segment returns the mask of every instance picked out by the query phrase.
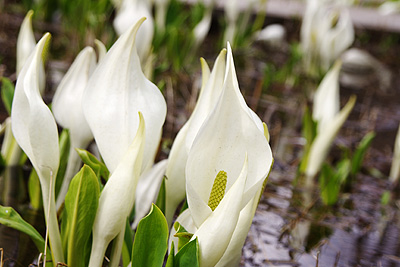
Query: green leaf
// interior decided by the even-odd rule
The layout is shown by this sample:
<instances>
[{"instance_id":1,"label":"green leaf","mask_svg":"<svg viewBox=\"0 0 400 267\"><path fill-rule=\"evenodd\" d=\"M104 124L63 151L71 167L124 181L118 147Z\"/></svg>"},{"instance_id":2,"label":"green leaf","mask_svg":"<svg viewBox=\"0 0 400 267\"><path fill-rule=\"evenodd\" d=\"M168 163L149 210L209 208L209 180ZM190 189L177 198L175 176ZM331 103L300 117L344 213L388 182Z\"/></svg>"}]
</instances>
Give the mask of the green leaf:
<instances>
[{"instance_id":1,"label":"green leaf","mask_svg":"<svg viewBox=\"0 0 400 267\"><path fill-rule=\"evenodd\" d=\"M41 208L43 204L42 199L40 182L39 178L35 169L32 169L32 170L29 177L28 184L28 191L30 199L30 203L33 209L37 210Z\"/></svg>"},{"instance_id":2,"label":"green leaf","mask_svg":"<svg viewBox=\"0 0 400 267\"><path fill-rule=\"evenodd\" d=\"M174 266L175 267L184 267L188 266L195 267L199 267L199 247L197 238L195 238L195 239L187 243L175 256L173 260Z\"/></svg>"},{"instance_id":3,"label":"green leaf","mask_svg":"<svg viewBox=\"0 0 400 267\"><path fill-rule=\"evenodd\" d=\"M92 154L86 150L77 148L76 150L78 153L84 164L86 164L92 168L95 173L96 173L97 177L105 179L107 182L109 175L109 171L105 165Z\"/></svg>"},{"instance_id":4,"label":"green leaf","mask_svg":"<svg viewBox=\"0 0 400 267\"><path fill-rule=\"evenodd\" d=\"M90 167L85 164L80 171L75 176L72 180L67 194L65 198L65 207L63 217L63 224L66 224L63 229L62 238L63 236L63 246L66 250L67 262L68 266L87 266L88 259L84 259L85 252L88 248L87 246L91 233L94 220L96 215L100 193L100 189L96 175Z\"/></svg>"},{"instance_id":5,"label":"green leaf","mask_svg":"<svg viewBox=\"0 0 400 267\"><path fill-rule=\"evenodd\" d=\"M363 138L360 142L355 151L353 155L352 161L351 164L351 175L355 175L359 172L361 168L362 162L367 151L367 150L371 144L376 135L374 132L368 132Z\"/></svg>"},{"instance_id":6,"label":"green leaf","mask_svg":"<svg viewBox=\"0 0 400 267\"><path fill-rule=\"evenodd\" d=\"M70 149L70 143L69 132L67 129L63 129L63 130L60 135L59 139L60 157L60 162L55 184L55 196L57 197L61 187L65 174L68 162L69 153Z\"/></svg>"},{"instance_id":7,"label":"green leaf","mask_svg":"<svg viewBox=\"0 0 400 267\"><path fill-rule=\"evenodd\" d=\"M4 225L17 230L26 234L31 237L38 250L41 252L44 252L45 243L43 238L37 230L31 225L24 220L22 218L13 208L0 205L0 223Z\"/></svg>"},{"instance_id":8,"label":"green leaf","mask_svg":"<svg viewBox=\"0 0 400 267\"><path fill-rule=\"evenodd\" d=\"M129 262L131 259L131 254L133 246L133 240L134 238L133 231L130 226L129 219L130 218L127 218L125 231L124 236L124 244L126 245L127 249L129 252Z\"/></svg>"},{"instance_id":9,"label":"green leaf","mask_svg":"<svg viewBox=\"0 0 400 267\"><path fill-rule=\"evenodd\" d=\"M391 197L391 192L387 190L383 192L381 199L381 204L384 205L388 205L390 201Z\"/></svg>"},{"instance_id":10,"label":"green leaf","mask_svg":"<svg viewBox=\"0 0 400 267\"><path fill-rule=\"evenodd\" d=\"M159 207L161 211L165 214L165 205L166 193L165 184L166 176L164 176L163 180L160 187L158 195L156 202L157 207Z\"/></svg>"},{"instance_id":11,"label":"green leaf","mask_svg":"<svg viewBox=\"0 0 400 267\"><path fill-rule=\"evenodd\" d=\"M337 202L340 191L341 186L346 180L349 175L351 168L351 163L349 159L346 158L342 160L337 164L336 170L335 170L327 164L324 164L321 170L320 181L320 187L321 197L325 205L332 205Z\"/></svg>"},{"instance_id":12,"label":"green leaf","mask_svg":"<svg viewBox=\"0 0 400 267\"><path fill-rule=\"evenodd\" d=\"M334 171L331 166L327 165L329 164L324 164L321 169L321 171L319 179L320 191L320 195L322 200L325 205L332 205L336 203L337 201L337 197L339 192L340 186L335 180L335 176Z\"/></svg>"},{"instance_id":13,"label":"green leaf","mask_svg":"<svg viewBox=\"0 0 400 267\"><path fill-rule=\"evenodd\" d=\"M1 97L5 107L9 115L11 115L11 111L12 103L14 95L14 90L15 92L14 86L10 80L8 78L2 77L1 80L2 84L1 89Z\"/></svg>"},{"instance_id":14,"label":"green leaf","mask_svg":"<svg viewBox=\"0 0 400 267\"><path fill-rule=\"evenodd\" d=\"M176 231L175 237L178 237L178 251L189 242L193 235L193 234L188 232L179 222L175 222L174 224L174 228Z\"/></svg>"},{"instance_id":15,"label":"green leaf","mask_svg":"<svg viewBox=\"0 0 400 267\"><path fill-rule=\"evenodd\" d=\"M153 204L150 213L139 222L135 236L132 253L132 267L142 266L151 267L158 267L162 266L168 246L168 225L166 219L161 211L157 206Z\"/></svg>"},{"instance_id":16,"label":"green leaf","mask_svg":"<svg viewBox=\"0 0 400 267\"><path fill-rule=\"evenodd\" d=\"M125 241L124 241L121 254L122 260L122 264L123 262L122 266L125 267L126 267L130 264L131 260L131 250L130 252L127 246Z\"/></svg>"},{"instance_id":17,"label":"green leaf","mask_svg":"<svg viewBox=\"0 0 400 267\"><path fill-rule=\"evenodd\" d=\"M165 267L173 267L174 265L174 260L175 256L174 253L175 249L174 242L172 242L171 245L170 254L168 256L167 261Z\"/></svg>"},{"instance_id":18,"label":"green leaf","mask_svg":"<svg viewBox=\"0 0 400 267\"><path fill-rule=\"evenodd\" d=\"M350 159L346 158L342 160L337 164L335 176L335 181L336 181L341 185L345 182L350 173L351 169L351 163Z\"/></svg>"},{"instance_id":19,"label":"green leaf","mask_svg":"<svg viewBox=\"0 0 400 267\"><path fill-rule=\"evenodd\" d=\"M303 117L303 123L302 134L306 141L306 143L304 147L303 157L300 164L299 169L300 173L304 173L307 166L310 149L311 145L314 140L316 135L317 123L312 119L312 115L310 110L308 106L306 106L305 109Z\"/></svg>"}]
</instances>

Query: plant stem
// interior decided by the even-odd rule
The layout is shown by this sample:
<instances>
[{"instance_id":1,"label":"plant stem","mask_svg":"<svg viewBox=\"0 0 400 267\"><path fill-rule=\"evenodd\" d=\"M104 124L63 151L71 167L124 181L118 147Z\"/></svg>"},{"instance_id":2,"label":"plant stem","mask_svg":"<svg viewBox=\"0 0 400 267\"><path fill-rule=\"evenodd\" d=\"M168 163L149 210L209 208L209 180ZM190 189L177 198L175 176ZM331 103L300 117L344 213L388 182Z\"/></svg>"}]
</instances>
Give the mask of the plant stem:
<instances>
[{"instance_id":1,"label":"plant stem","mask_svg":"<svg viewBox=\"0 0 400 267\"><path fill-rule=\"evenodd\" d=\"M69 185L72 179L79 170L80 165L81 163L79 155L75 150L75 145L74 147L71 142L68 159L67 167L63 182L59 193L57 198L56 205L57 210L59 209L64 201L66 195L68 191Z\"/></svg>"},{"instance_id":2,"label":"plant stem","mask_svg":"<svg viewBox=\"0 0 400 267\"><path fill-rule=\"evenodd\" d=\"M98 267L102 266L103 261L104 257L108 244L102 240L97 240L99 239L95 237L97 236L93 236L92 248L91 251L89 263L89 267Z\"/></svg>"},{"instance_id":3,"label":"plant stem","mask_svg":"<svg viewBox=\"0 0 400 267\"><path fill-rule=\"evenodd\" d=\"M113 244L112 251L110 259L110 263L109 267L118 267L121 259L121 256L124 239L125 231L125 225L124 225L121 231L114 240Z\"/></svg>"},{"instance_id":4,"label":"plant stem","mask_svg":"<svg viewBox=\"0 0 400 267\"><path fill-rule=\"evenodd\" d=\"M50 245L54 266L58 263L64 263L64 258L62 248L58 222L57 218L55 202L55 184L53 181L55 175L49 171L45 171L37 172L40 178L43 200L43 204L47 226L50 241ZM47 175L50 177L43 177Z\"/></svg>"}]
</instances>

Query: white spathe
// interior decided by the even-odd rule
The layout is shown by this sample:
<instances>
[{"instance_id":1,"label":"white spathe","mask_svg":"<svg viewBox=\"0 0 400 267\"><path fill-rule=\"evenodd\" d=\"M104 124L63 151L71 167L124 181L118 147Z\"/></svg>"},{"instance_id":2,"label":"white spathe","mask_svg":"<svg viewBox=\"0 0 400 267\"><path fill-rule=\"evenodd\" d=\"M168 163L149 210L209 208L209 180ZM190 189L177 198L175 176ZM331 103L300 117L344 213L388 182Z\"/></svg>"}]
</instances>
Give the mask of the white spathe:
<instances>
[{"instance_id":1,"label":"white spathe","mask_svg":"<svg viewBox=\"0 0 400 267\"><path fill-rule=\"evenodd\" d=\"M132 228L135 229L142 218L147 215L150 210L152 203L156 202L158 195L165 173L168 161L169 160L165 159L157 163L150 169L144 172L141 176L138 183L136 192L135 209L135 216L134 220L132 224Z\"/></svg>"},{"instance_id":2,"label":"white spathe","mask_svg":"<svg viewBox=\"0 0 400 267\"><path fill-rule=\"evenodd\" d=\"M136 45L137 52L142 62L146 62L147 57L151 49L152 42L154 33L154 23L149 3L145 0L122 0L121 6L117 9L115 18L113 24L116 31L118 35L122 35L136 24L142 17L146 17L146 20L137 32Z\"/></svg>"},{"instance_id":3,"label":"white spathe","mask_svg":"<svg viewBox=\"0 0 400 267\"><path fill-rule=\"evenodd\" d=\"M215 108L200 129L190 150L186 168L186 187L188 203L196 226L199 227L211 211L207 204L214 180L219 171L224 170L228 176L227 189L229 189L241 172L246 152L249 160L248 176L244 192L243 208L248 203L268 175L272 161L272 154L267 140L255 121L239 89L233 61L232 52L228 44L227 68L222 93Z\"/></svg>"},{"instance_id":4,"label":"white spathe","mask_svg":"<svg viewBox=\"0 0 400 267\"><path fill-rule=\"evenodd\" d=\"M322 132L322 129L326 128L326 125L330 123L339 111L340 109L340 104L339 81L339 76L341 67L341 63L338 61L330 71L326 75L315 92L313 102L313 112L312 114L314 121L318 122L318 132Z\"/></svg>"},{"instance_id":5,"label":"white spathe","mask_svg":"<svg viewBox=\"0 0 400 267\"><path fill-rule=\"evenodd\" d=\"M136 186L139 180L143 157L145 138L145 122L142 114L139 111L139 126L135 137L119 164L108 180L100 196L98 208L93 226L93 243L90 257L89 266L93 267L97 267L101 266L108 244L120 233L125 230L126 220L130 213L135 199Z\"/></svg>"},{"instance_id":6,"label":"white spathe","mask_svg":"<svg viewBox=\"0 0 400 267\"><path fill-rule=\"evenodd\" d=\"M339 60L325 76L314 95L313 119L317 124L317 134L311 145L306 167L305 174L307 178L306 183L307 186L311 186L313 177L317 174L328 154L329 149L340 129L349 115L354 106L356 101L356 97L352 96L343 109L339 111L340 107L339 90L339 76L341 64Z\"/></svg>"},{"instance_id":7,"label":"white spathe","mask_svg":"<svg viewBox=\"0 0 400 267\"><path fill-rule=\"evenodd\" d=\"M42 53L45 46L50 38L50 34L46 33L42 38L31 55L26 62L17 81L12 107L12 111L11 115L12 121L12 131L18 143L27 155L35 169L37 170L39 175L51 171L56 175L59 163L59 155L58 132L55 120L50 110L41 97L39 89L39 77L38 73L41 65L43 64L42 59Z\"/></svg>"},{"instance_id":8,"label":"white spathe","mask_svg":"<svg viewBox=\"0 0 400 267\"><path fill-rule=\"evenodd\" d=\"M142 171L151 167L160 141L162 128L166 115L166 102L158 87L148 80L143 73L140 64L140 60L137 54L135 44L136 34L144 18L142 18L129 30L122 35L118 39L98 65L88 83L82 100L84 115L91 129L105 163L111 173L115 170L130 144L139 125L138 112L141 111L146 122L146 135Z\"/></svg>"},{"instance_id":9,"label":"white spathe","mask_svg":"<svg viewBox=\"0 0 400 267\"><path fill-rule=\"evenodd\" d=\"M328 5L328 1L312 0L308 0L301 28L301 45L304 55L304 60L307 72L313 73L319 69L325 72L329 69L331 65L354 41L354 28L348 10L343 6L337 3L330 3L331 6Z\"/></svg>"},{"instance_id":10,"label":"white spathe","mask_svg":"<svg viewBox=\"0 0 400 267\"><path fill-rule=\"evenodd\" d=\"M58 86L52 102L52 110L57 122L64 128L70 129L71 142L73 147L84 148L93 138L93 136L89 126L83 114L82 101L83 94L90 77L96 66L96 56L93 47L85 47L78 55L74 61Z\"/></svg>"},{"instance_id":11,"label":"white spathe","mask_svg":"<svg viewBox=\"0 0 400 267\"><path fill-rule=\"evenodd\" d=\"M341 127L349 115L354 106L356 101L356 97L352 96L347 103L340 112L336 114L334 118L328 123L327 123L323 129L319 130L317 135L314 140L311 146L307 163L305 174L307 178L306 183L307 186L311 186L312 180L321 168L322 165L328 154L329 149L333 142Z\"/></svg>"},{"instance_id":12,"label":"white spathe","mask_svg":"<svg viewBox=\"0 0 400 267\"><path fill-rule=\"evenodd\" d=\"M188 205L188 210L181 214L177 220L184 228L194 233L193 238L198 238L200 249L200 266L236 266L240 257L242 247L253 217L258 200L262 191L262 186L270 171L273 159L271 150L267 139L258 124L261 119L255 120L255 115L248 107L239 89L233 61L232 51L228 43L227 62L222 92L215 107L201 127L194 140L190 150L186 166L186 186ZM208 205L211 191L215 178L220 171L226 172L227 176L226 193L214 211Z\"/></svg>"},{"instance_id":13,"label":"white spathe","mask_svg":"<svg viewBox=\"0 0 400 267\"><path fill-rule=\"evenodd\" d=\"M64 178L57 200L56 206L59 208L63 202L68 190L69 184L72 178L79 170L81 162L79 155L75 150L77 148L85 150L93 138L93 135L83 113L82 102L83 94L89 79L96 66L96 56L93 47L85 47L78 55L61 81L54 96L52 104L52 111L57 122L64 128L69 129L70 141L70 149L66 172Z\"/></svg>"},{"instance_id":14,"label":"white spathe","mask_svg":"<svg viewBox=\"0 0 400 267\"><path fill-rule=\"evenodd\" d=\"M55 180L59 165L59 153L58 132L55 120L50 110L44 102L40 93L40 69L43 64L43 51L50 39L50 34L46 33L41 39L25 63L18 77L13 100L11 114L12 126L11 124L13 134L19 145L28 157L39 176L41 187L46 220L48 226L51 250L54 262L63 262L63 255L56 213L54 192Z\"/></svg>"},{"instance_id":15,"label":"white spathe","mask_svg":"<svg viewBox=\"0 0 400 267\"><path fill-rule=\"evenodd\" d=\"M166 172L166 215L167 221L171 224L175 210L179 204L185 197L185 168L189 150L198 131L205 120L214 107L222 91L223 79L225 71L225 63L226 51L224 48L219 55L216 60L212 73L204 59L201 59L202 73L202 85L199 97L193 112L189 119L179 132L173 143L169 157L169 160Z\"/></svg>"},{"instance_id":16,"label":"white spathe","mask_svg":"<svg viewBox=\"0 0 400 267\"><path fill-rule=\"evenodd\" d=\"M21 25L17 40L17 44L16 48L17 52L16 55L17 59L16 64L16 68L17 78L21 71L26 61L33 51L36 45L36 41L34 35L32 27L32 17L34 13L31 9L26 15ZM39 89L42 95L45 88L45 75L44 64L42 63L39 67Z\"/></svg>"}]
</instances>

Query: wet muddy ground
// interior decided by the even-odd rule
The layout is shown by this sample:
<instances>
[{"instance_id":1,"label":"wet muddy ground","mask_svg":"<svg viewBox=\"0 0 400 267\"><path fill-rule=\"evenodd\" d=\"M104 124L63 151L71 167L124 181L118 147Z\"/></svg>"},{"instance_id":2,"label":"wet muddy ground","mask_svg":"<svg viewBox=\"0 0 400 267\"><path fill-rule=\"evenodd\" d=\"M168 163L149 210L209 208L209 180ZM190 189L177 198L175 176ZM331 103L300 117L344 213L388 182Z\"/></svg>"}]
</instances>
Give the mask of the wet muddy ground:
<instances>
[{"instance_id":1,"label":"wet muddy ground","mask_svg":"<svg viewBox=\"0 0 400 267\"><path fill-rule=\"evenodd\" d=\"M340 159L343 146L353 150L365 134L373 130L376 136L364 160L363 167L352 183L341 195L336 205L327 207L322 204L317 186L312 190L303 189L301 179L297 180L297 167L301 159L304 140L301 135L301 123L304 107L309 102L308 93L316 88L318 82L301 75L301 65L295 62L289 69L288 64L294 57L290 43L298 42L300 22L295 20L268 18L267 23L280 22L288 29L287 43L274 48L259 43L245 49L237 49L234 53L239 82L248 103L269 126L275 162L266 188L258 208L243 251L242 266L396 266L400 266L400 199L399 188L393 188L386 179L389 173L395 137L400 120L400 41L400 36L392 33L368 31L357 28L355 47L365 49L389 68L392 74L389 87L381 88L379 77L369 76L369 82L361 88L341 86L342 107L352 93L358 96L356 106L336 139L328 160L334 162ZM166 157L173 138L190 114L197 92L195 83L200 77L200 64L186 69L180 74L163 73L155 80L166 79L171 76L180 81L179 85L172 82L165 87L164 92L168 105L169 113L164 129L163 146L159 158ZM14 206L26 220L30 221L43 232L43 218L40 212L32 211L27 204L26 175L20 174L17 179L9 180L4 173L0 178L0 204ZM17 31L24 14L10 13L0 15L0 49L2 60L0 64L0 74L15 80L15 47ZM0 246L5 252L5 266L27 266L35 257L36 249L27 236L0 225ZM214 22L210 37L198 53L212 66L220 48L215 46L215 41L221 33ZM51 60L48 65L56 65L65 71L72 58L58 58L56 62ZM385 205L381 201L383 193L392 189L392 201ZM48 89L55 85L56 76L48 75ZM1 106L1 121L5 120L6 114ZM288 67L287 75L281 80L282 71ZM48 90L47 100L51 100L52 90ZM40 24L38 28L47 28ZM23 170L12 170L19 173Z\"/></svg>"}]
</instances>

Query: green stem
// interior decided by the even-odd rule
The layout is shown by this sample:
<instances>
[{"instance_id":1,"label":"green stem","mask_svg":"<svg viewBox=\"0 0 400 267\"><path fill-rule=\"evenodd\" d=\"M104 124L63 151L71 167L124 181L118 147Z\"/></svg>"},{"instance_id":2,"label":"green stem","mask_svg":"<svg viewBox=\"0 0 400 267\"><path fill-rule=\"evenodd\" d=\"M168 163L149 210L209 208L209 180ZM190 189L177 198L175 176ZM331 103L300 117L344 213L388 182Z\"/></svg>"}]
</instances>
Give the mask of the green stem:
<instances>
[{"instance_id":1,"label":"green stem","mask_svg":"<svg viewBox=\"0 0 400 267\"><path fill-rule=\"evenodd\" d=\"M58 223L56 211L55 200L55 182L54 184L55 174L45 170L37 173L40 177L42 192L43 200L43 204L49 237L52 256L54 265L58 263L64 263L64 257L62 249L61 240Z\"/></svg>"},{"instance_id":2,"label":"green stem","mask_svg":"<svg viewBox=\"0 0 400 267\"><path fill-rule=\"evenodd\" d=\"M79 169L81 162L79 155L75 150L75 146L73 146L71 142L71 144L68 159L67 167L63 182L59 193L57 198L56 205L57 210L59 209L64 201L66 195L68 191L69 185L72 179L79 170Z\"/></svg>"},{"instance_id":3,"label":"green stem","mask_svg":"<svg viewBox=\"0 0 400 267\"><path fill-rule=\"evenodd\" d=\"M121 231L114 240L110 259L110 263L109 267L118 267L121 259L121 256L124 239L125 231L125 225L124 225Z\"/></svg>"},{"instance_id":4,"label":"green stem","mask_svg":"<svg viewBox=\"0 0 400 267\"><path fill-rule=\"evenodd\" d=\"M102 266L103 261L104 257L108 244L108 243L104 242L104 240L98 240L94 234L93 239L92 246L89 263L89 267L98 267Z\"/></svg>"}]
</instances>

